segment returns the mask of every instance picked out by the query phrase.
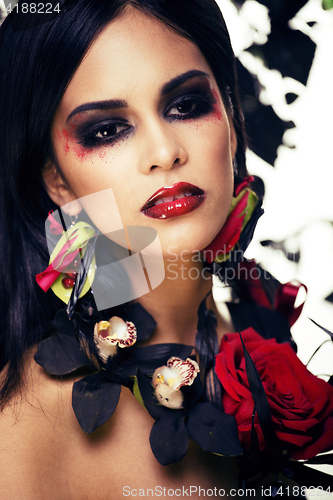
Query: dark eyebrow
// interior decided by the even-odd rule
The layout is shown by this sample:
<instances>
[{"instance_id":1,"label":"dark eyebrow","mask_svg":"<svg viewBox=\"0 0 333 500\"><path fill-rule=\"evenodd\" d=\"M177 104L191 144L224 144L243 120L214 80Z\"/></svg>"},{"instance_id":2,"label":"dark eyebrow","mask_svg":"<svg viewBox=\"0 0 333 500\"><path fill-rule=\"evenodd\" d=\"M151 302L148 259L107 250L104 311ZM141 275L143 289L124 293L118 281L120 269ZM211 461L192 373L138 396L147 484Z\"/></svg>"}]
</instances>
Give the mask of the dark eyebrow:
<instances>
[{"instance_id":1,"label":"dark eyebrow","mask_svg":"<svg viewBox=\"0 0 333 500\"><path fill-rule=\"evenodd\" d=\"M171 92L183 83L188 80L195 77L200 76L204 76L208 78L210 78L208 74L202 71L198 70L190 70L176 77L162 87L161 92L162 95L165 95Z\"/></svg>"},{"instance_id":2,"label":"dark eyebrow","mask_svg":"<svg viewBox=\"0 0 333 500\"><path fill-rule=\"evenodd\" d=\"M75 115L80 112L92 110L107 110L123 108L129 107L125 100L107 100L105 101L99 101L87 103L79 106L72 111L67 118L66 123ZM202 76L210 78L208 74L202 71L198 70L190 70L176 77L169 82L164 85L161 90L161 95L165 95L171 92L183 83L188 80L195 77Z\"/></svg>"},{"instance_id":3,"label":"dark eyebrow","mask_svg":"<svg viewBox=\"0 0 333 500\"><path fill-rule=\"evenodd\" d=\"M72 111L69 115L66 121L66 122L77 113L92 110L106 110L124 108L128 107L126 101L122 100L107 100L105 101L99 101L87 103L79 106Z\"/></svg>"}]
</instances>

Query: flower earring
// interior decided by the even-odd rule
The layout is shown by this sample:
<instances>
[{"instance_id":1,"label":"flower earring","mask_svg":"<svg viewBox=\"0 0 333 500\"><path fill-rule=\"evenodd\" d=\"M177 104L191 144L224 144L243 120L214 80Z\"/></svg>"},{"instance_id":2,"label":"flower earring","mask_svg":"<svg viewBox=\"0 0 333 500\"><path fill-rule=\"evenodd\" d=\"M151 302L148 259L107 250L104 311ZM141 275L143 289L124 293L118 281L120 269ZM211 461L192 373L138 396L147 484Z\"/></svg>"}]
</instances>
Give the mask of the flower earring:
<instances>
[{"instance_id":1,"label":"flower earring","mask_svg":"<svg viewBox=\"0 0 333 500\"><path fill-rule=\"evenodd\" d=\"M253 190L249 186L255 179L251 176L246 178L242 178L235 176L235 185L233 197L228 217L222 228L215 238L203 251L204 260L209 264L212 264L212 271L217 272L227 261L235 263L242 260L243 255L252 238L254 230L258 220L263 213L261 206L261 201Z\"/></svg>"},{"instance_id":2,"label":"flower earring","mask_svg":"<svg viewBox=\"0 0 333 500\"><path fill-rule=\"evenodd\" d=\"M70 228L74 226L75 226L75 225L78 221L78 214L76 214L73 216L70 215L70 219L71 223Z\"/></svg>"},{"instance_id":3,"label":"flower earring","mask_svg":"<svg viewBox=\"0 0 333 500\"><path fill-rule=\"evenodd\" d=\"M87 293L94 278L95 272L95 259L93 252L88 264L86 254L88 247L92 240L96 236L94 230L88 223L81 221L77 221L78 217L76 213L73 217L72 223L67 229L61 209L59 209L58 214L61 221L60 225L51 211L48 216L49 228L52 234L62 235L51 254L48 267L43 272L36 275L36 280L39 286L46 292L50 288L63 301L67 304L75 287L76 281L82 265L86 266L85 277L85 281L81 287L80 297Z\"/></svg>"}]
</instances>

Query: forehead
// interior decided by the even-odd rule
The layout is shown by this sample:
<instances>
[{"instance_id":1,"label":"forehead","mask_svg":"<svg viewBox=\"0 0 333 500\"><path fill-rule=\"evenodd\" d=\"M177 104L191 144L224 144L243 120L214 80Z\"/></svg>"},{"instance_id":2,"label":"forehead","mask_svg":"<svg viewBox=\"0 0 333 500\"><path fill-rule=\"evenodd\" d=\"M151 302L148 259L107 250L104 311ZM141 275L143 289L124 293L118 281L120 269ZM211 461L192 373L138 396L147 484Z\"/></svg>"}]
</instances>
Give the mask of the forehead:
<instances>
[{"instance_id":1,"label":"forehead","mask_svg":"<svg viewBox=\"0 0 333 500\"><path fill-rule=\"evenodd\" d=\"M88 101L116 98L129 100L137 98L145 85L149 82L149 89L158 92L163 84L180 74L193 69L198 69L211 75L211 71L207 62L197 46L155 18L146 15L135 9L131 8L124 12L120 17L109 23L97 38L85 56L73 77L67 89L62 102L62 107L69 109Z\"/></svg>"}]
</instances>

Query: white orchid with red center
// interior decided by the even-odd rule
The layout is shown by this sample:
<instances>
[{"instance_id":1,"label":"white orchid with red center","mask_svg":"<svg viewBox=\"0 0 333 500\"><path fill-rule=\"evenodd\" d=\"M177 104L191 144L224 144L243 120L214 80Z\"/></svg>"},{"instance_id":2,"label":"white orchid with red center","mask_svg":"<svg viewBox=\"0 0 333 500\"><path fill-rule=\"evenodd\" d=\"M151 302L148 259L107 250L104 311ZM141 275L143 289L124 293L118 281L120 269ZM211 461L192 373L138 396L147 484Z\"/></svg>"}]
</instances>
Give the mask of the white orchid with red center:
<instances>
[{"instance_id":1,"label":"white orchid with red center","mask_svg":"<svg viewBox=\"0 0 333 500\"><path fill-rule=\"evenodd\" d=\"M172 357L167 361L167 365L157 368L154 373L152 379L152 384L155 390L155 394L160 404L169 408L175 409L179 409L183 408L183 403L184 397L181 391L181 387L192 385L199 371L200 371L197 362L189 358L185 360L176 357Z\"/></svg>"},{"instance_id":2,"label":"white orchid with red center","mask_svg":"<svg viewBox=\"0 0 333 500\"><path fill-rule=\"evenodd\" d=\"M117 353L118 347L123 348L132 346L137 341L137 332L134 323L122 319L114 315L109 321L101 321L95 324L94 331L94 341L99 355L102 361L106 363L109 357L113 357Z\"/></svg>"}]
</instances>

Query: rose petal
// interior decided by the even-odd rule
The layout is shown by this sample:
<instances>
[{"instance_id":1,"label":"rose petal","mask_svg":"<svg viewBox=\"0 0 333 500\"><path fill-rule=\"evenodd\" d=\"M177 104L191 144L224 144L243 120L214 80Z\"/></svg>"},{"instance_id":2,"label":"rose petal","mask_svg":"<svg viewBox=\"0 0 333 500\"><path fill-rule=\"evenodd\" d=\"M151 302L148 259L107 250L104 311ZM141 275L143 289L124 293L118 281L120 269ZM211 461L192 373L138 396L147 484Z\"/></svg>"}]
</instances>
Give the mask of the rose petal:
<instances>
[{"instance_id":1,"label":"rose petal","mask_svg":"<svg viewBox=\"0 0 333 500\"><path fill-rule=\"evenodd\" d=\"M250 327L242 333L244 342L261 378L271 412L274 427L283 448L288 448L294 458L309 458L320 452L325 451L333 447L333 387L310 373L297 357L289 343L278 344L275 339L265 340ZM241 442L244 447L249 448L254 403L249 388L243 350L240 340L239 334L226 334L221 343L221 349L216 358L215 371L223 387L223 405L226 412L236 417ZM261 451L265 449L264 439L256 415L255 423ZM295 451L295 445L300 449Z\"/></svg>"},{"instance_id":2,"label":"rose petal","mask_svg":"<svg viewBox=\"0 0 333 500\"><path fill-rule=\"evenodd\" d=\"M296 451L291 454L292 458L299 459L309 459L320 453L333 449L333 416L329 416L323 424L322 428L318 431L319 437L313 443L301 450Z\"/></svg>"}]
</instances>

